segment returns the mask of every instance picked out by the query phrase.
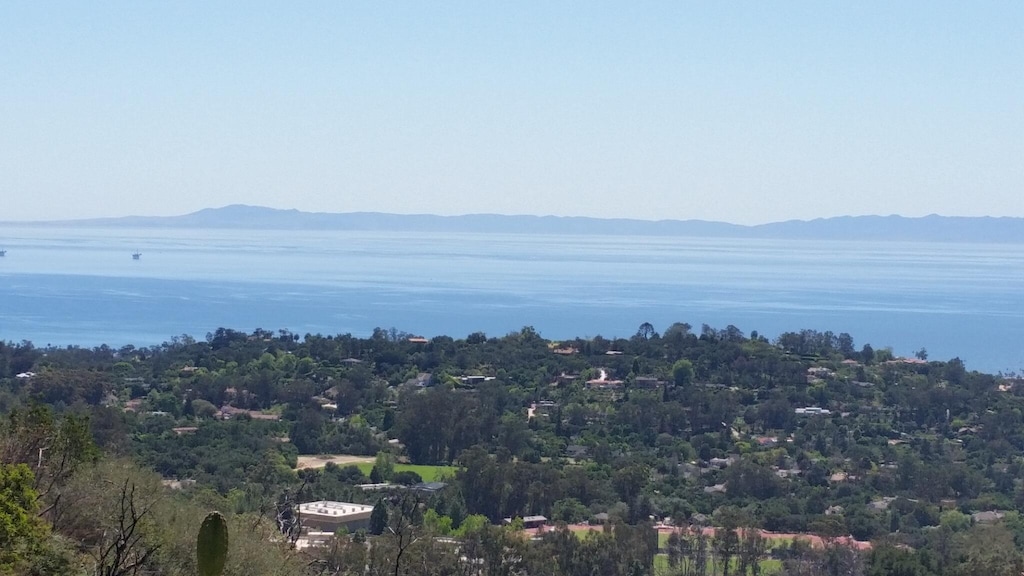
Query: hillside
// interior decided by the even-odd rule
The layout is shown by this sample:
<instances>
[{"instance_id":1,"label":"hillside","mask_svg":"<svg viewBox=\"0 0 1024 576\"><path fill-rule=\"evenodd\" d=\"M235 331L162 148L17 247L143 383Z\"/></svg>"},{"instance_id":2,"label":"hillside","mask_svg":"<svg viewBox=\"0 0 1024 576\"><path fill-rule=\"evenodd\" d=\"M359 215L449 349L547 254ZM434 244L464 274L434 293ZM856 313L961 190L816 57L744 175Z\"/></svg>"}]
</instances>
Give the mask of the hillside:
<instances>
[{"instance_id":1,"label":"hillside","mask_svg":"<svg viewBox=\"0 0 1024 576\"><path fill-rule=\"evenodd\" d=\"M317 574L452 574L469 565L487 566L474 574L540 573L555 576L658 574L748 574L756 567L780 574L1018 574L1024 562L1024 489L1018 479L1024 466L1024 380L967 371L958 359L895 358L890 351L855 345L852 336L804 330L770 341L756 334L675 323L660 333L645 322L630 339L580 338L552 343L528 327L506 335L425 338L380 328L369 338L218 329L202 340L184 337L150 348L36 348L30 343L0 344L0 406L8 414L0 426L0 488L18 496L8 508L0 566L18 574L85 574L71 566L109 567L101 554L127 513L149 509L162 520L137 519L140 537L125 553L151 551L148 574L186 574L197 522L210 507L226 511L239 547L228 574L268 573L301 576ZM294 513L299 503L374 508L376 520L322 534Z\"/></svg>"}]
</instances>

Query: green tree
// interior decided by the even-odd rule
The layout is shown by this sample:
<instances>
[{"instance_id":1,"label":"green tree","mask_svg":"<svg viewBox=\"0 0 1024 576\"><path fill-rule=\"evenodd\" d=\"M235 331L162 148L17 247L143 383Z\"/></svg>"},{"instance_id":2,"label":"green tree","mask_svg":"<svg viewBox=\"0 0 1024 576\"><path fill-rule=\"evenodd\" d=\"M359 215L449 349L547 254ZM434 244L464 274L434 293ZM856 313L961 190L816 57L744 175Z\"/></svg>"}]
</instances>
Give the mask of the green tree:
<instances>
[{"instance_id":1,"label":"green tree","mask_svg":"<svg viewBox=\"0 0 1024 576\"><path fill-rule=\"evenodd\" d=\"M912 552L903 550L889 544L885 544L872 549L867 559L866 576L929 576L933 573L926 566L922 565L919 558Z\"/></svg>"},{"instance_id":2,"label":"green tree","mask_svg":"<svg viewBox=\"0 0 1024 576\"><path fill-rule=\"evenodd\" d=\"M684 386L692 382L694 374L693 363L686 359L680 359L673 364L672 369L672 375L674 383L678 386Z\"/></svg>"},{"instance_id":3,"label":"green tree","mask_svg":"<svg viewBox=\"0 0 1024 576\"><path fill-rule=\"evenodd\" d=\"M21 464L0 464L0 573L24 561L28 551L37 545L45 533L44 527L36 516L37 504L37 493L33 488L34 476L28 466Z\"/></svg>"},{"instance_id":4,"label":"green tree","mask_svg":"<svg viewBox=\"0 0 1024 576\"><path fill-rule=\"evenodd\" d=\"M451 517L439 515L434 509L429 509L424 513L423 520L423 527L431 534L442 536L446 536L452 532L452 521Z\"/></svg>"},{"instance_id":5,"label":"green tree","mask_svg":"<svg viewBox=\"0 0 1024 576\"><path fill-rule=\"evenodd\" d=\"M658 336L653 326L649 322L645 322L640 325L634 339L645 341Z\"/></svg>"},{"instance_id":6,"label":"green tree","mask_svg":"<svg viewBox=\"0 0 1024 576\"><path fill-rule=\"evenodd\" d=\"M1000 524L992 526L979 526L972 529L962 544L960 550L963 562L950 572L959 576L1019 576L1024 570L1024 558L1014 542L1012 533Z\"/></svg>"},{"instance_id":7,"label":"green tree","mask_svg":"<svg viewBox=\"0 0 1024 576\"><path fill-rule=\"evenodd\" d=\"M394 461L392 453L382 451L377 453L375 460L374 467L378 472L380 480L378 481L386 482L392 479L395 470L394 465Z\"/></svg>"},{"instance_id":8,"label":"green tree","mask_svg":"<svg viewBox=\"0 0 1024 576\"><path fill-rule=\"evenodd\" d=\"M480 533L484 531L491 526L490 521L486 516L477 514L466 517L461 524L456 532L456 536L461 538Z\"/></svg>"},{"instance_id":9,"label":"green tree","mask_svg":"<svg viewBox=\"0 0 1024 576\"><path fill-rule=\"evenodd\" d=\"M564 498L554 503L552 507L552 520L573 524L586 520L589 515L589 511L577 498Z\"/></svg>"},{"instance_id":10,"label":"green tree","mask_svg":"<svg viewBox=\"0 0 1024 576\"><path fill-rule=\"evenodd\" d=\"M688 359L680 359L673 364L672 369L672 377L674 384L678 387L684 387L688 385L693 381L694 375L694 370L693 365Z\"/></svg>"},{"instance_id":11,"label":"green tree","mask_svg":"<svg viewBox=\"0 0 1024 576\"><path fill-rule=\"evenodd\" d=\"M213 418L218 410L211 402L201 399L196 399L191 402L192 413L198 418Z\"/></svg>"},{"instance_id":12,"label":"green tree","mask_svg":"<svg viewBox=\"0 0 1024 576\"><path fill-rule=\"evenodd\" d=\"M369 524L369 534L380 536L383 533L387 526L388 514L387 506L383 499L380 499L375 505L371 513Z\"/></svg>"}]
</instances>

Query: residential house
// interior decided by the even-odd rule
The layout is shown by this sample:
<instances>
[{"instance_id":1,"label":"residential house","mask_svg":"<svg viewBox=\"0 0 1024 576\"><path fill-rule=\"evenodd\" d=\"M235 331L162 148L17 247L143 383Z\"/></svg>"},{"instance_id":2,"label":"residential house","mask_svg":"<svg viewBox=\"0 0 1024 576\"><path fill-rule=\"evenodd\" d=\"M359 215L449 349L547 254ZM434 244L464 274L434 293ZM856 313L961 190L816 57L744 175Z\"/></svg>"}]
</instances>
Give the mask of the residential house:
<instances>
[{"instance_id":1,"label":"residential house","mask_svg":"<svg viewBox=\"0 0 1024 576\"><path fill-rule=\"evenodd\" d=\"M656 389L664 385L663 381L655 377L647 376L639 376L634 379L634 384L637 388L644 389Z\"/></svg>"},{"instance_id":2,"label":"residential house","mask_svg":"<svg viewBox=\"0 0 1024 576\"><path fill-rule=\"evenodd\" d=\"M432 495L437 493L444 489L448 484L444 482L424 482L409 487L412 491L427 495Z\"/></svg>"},{"instance_id":3,"label":"residential house","mask_svg":"<svg viewBox=\"0 0 1024 576\"><path fill-rule=\"evenodd\" d=\"M539 515L527 516L522 518L524 528L529 529L535 529L542 528L547 522L547 518ZM513 518L504 518L504 524L510 524L513 522Z\"/></svg>"}]
</instances>

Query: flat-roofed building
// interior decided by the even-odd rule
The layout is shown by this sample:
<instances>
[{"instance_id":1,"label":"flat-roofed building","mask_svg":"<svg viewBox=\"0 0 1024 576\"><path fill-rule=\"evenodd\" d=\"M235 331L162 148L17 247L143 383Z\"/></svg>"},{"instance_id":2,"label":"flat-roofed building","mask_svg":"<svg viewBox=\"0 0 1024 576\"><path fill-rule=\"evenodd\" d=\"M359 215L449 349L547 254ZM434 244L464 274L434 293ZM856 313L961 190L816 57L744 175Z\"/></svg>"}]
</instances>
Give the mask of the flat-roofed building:
<instances>
[{"instance_id":1,"label":"flat-roofed building","mask_svg":"<svg viewBox=\"0 0 1024 576\"><path fill-rule=\"evenodd\" d=\"M547 521L546 517L538 515L534 516L527 516L522 518L523 527L527 529L536 529L541 528L546 525ZM512 524L514 520L512 517L504 518L504 524Z\"/></svg>"},{"instance_id":2,"label":"flat-roofed building","mask_svg":"<svg viewBox=\"0 0 1024 576\"><path fill-rule=\"evenodd\" d=\"M360 529L368 528L373 506L368 505L331 501L317 501L298 505L298 511L303 528L309 531L321 531L334 533L341 527L347 528L349 532L354 532Z\"/></svg>"},{"instance_id":3,"label":"flat-roofed building","mask_svg":"<svg viewBox=\"0 0 1024 576\"><path fill-rule=\"evenodd\" d=\"M410 487L410 490L424 494L431 495L435 494L444 489L448 485L444 482L423 482Z\"/></svg>"},{"instance_id":4,"label":"flat-roofed building","mask_svg":"<svg viewBox=\"0 0 1024 576\"><path fill-rule=\"evenodd\" d=\"M296 549L301 550L313 547L326 547L330 545L334 538L334 532L309 531L296 539L295 544Z\"/></svg>"}]
</instances>

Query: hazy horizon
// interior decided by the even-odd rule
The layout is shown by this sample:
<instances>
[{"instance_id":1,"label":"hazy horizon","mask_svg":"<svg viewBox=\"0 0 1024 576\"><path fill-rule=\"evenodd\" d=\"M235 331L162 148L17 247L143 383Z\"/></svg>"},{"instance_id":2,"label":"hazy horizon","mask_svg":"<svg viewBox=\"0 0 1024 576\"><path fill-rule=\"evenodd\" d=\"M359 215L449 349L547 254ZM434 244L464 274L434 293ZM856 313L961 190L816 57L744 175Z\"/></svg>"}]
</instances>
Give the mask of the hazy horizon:
<instances>
[{"instance_id":1,"label":"hazy horizon","mask_svg":"<svg viewBox=\"0 0 1024 576\"><path fill-rule=\"evenodd\" d=\"M622 216L601 217L576 214L562 214L474 212L443 214L424 212L391 212L368 210L341 212L314 210L304 210L292 207L281 208L252 204L237 203L231 204L205 207L183 213L167 214L128 214L116 216L98 216L85 218L57 219L8 220L0 219L0 223L17 224L68 223L101 220L140 218L174 218L209 211L217 211L235 208L265 209L286 212L297 212L314 215L375 214L405 216L430 216L453 217L491 216L539 218L591 218L612 220L616 219L658 222L674 221L683 222L689 220L712 223L751 227L766 224L777 224L791 222L806 222L844 218L876 217L881 218L903 218L914 219L935 217L944 218L1001 218L1020 219L1024 216L998 216L990 215L966 216L933 213L910 216L899 214L841 214L830 216L807 218L790 218L749 224L724 220L662 218L633 218Z\"/></svg>"},{"instance_id":2,"label":"hazy horizon","mask_svg":"<svg viewBox=\"0 0 1024 576\"><path fill-rule=\"evenodd\" d=\"M247 2L150 4L117 0L96 6L58 0L0 5L0 111L0 189L5 193L0 220L58 220L135 215L180 215L208 207L240 203L313 212L371 212L451 215L485 213L716 221L746 224L872 214L1024 217L1024 4L1017 2L844 3L830 2L699 4L664 2L570 4L462 2L441 5L316 3L299 6Z\"/></svg>"}]
</instances>

